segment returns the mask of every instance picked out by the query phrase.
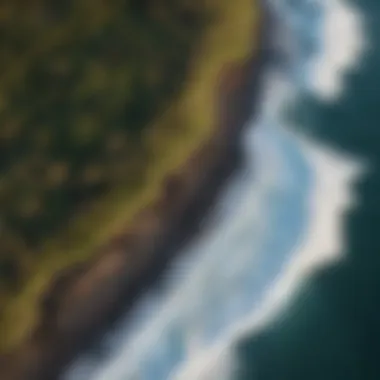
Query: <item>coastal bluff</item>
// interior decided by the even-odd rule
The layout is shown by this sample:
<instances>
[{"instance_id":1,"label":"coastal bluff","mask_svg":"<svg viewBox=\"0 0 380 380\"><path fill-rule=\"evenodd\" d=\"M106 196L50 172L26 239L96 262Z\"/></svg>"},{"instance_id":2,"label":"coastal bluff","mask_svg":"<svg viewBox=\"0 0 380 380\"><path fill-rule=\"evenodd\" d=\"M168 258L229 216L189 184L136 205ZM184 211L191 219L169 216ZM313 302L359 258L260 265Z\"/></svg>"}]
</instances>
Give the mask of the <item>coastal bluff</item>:
<instances>
[{"instance_id":1,"label":"coastal bluff","mask_svg":"<svg viewBox=\"0 0 380 380\"><path fill-rule=\"evenodd\" d=\"M252 36L259 34L259 42L252 42L252 51L241 63L226 64L218 74L217 84L214 88L213 106L216 114L211 133L183 163L164 177L158 197L139 211L132 220L120 228L107 243L99 247L91 260L75 264L57 273L40 297L37 323L24 342L17 349L0 357L0 378L6 380L40 380L57 379L64 368L80 351L84 349L121 315L127 312L142 293L160 279L168 263L198 231L205 217L218 198L218 194L241 159L241 130L254 113L260 88L263 67L268 58L268 27L263 16L258 29L256 25L252 28Z\"/></svg>"}]
</instances>

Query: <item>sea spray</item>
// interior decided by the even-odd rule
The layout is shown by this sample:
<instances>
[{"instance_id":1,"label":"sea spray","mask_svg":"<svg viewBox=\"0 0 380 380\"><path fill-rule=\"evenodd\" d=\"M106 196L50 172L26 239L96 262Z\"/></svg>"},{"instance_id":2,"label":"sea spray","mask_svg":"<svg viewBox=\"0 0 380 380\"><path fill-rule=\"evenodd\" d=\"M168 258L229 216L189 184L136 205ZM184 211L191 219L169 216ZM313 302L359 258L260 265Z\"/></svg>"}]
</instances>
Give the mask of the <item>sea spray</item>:
<instances>
[{"instance_id":1,"label":"sea spray","mask_svg":"<svg viewBox=\"0 0 380 380\"><path fill-rule=\"evenodd\" d=\"M361 172L360 167L357 163L325 150L307 141L302 141L303 147L307 152L316 174L314 186L309 199L309 222L307 231L304 237L289 254L290 258L266 293L266 297L260 306L254 310L253 314L237 322L222 339L210 349L198 352L198 356L181 368L175 376L175 380L199 379L219 379L218 375L223 367L223 375L229 374L229 378L233 379L236 368L234 345L238 340L251 335L282 317L281 313L291 298L310 274L322 265L333 262L341 258L340 254L344 249L341 233L341 223L342 215L353 202L353 197L349 186Z\"/></svg>"},{"instance_id":2,"label":"sea spray","mask_svg":"<svg viewBox=\"0 0 380 380\"><path fill-rule=\"evenodd\" d=\"M359 65L361 60L365 57L365 52L368 48L364 34L364 21L362 16L354 6L343 0L320 0L323 5L324 15L322 19L322 25L320 39L321 51L310 60L310 68L306 83L315 94L319 97L329 101L337 100L342 93L344 88L344 78L345 74Z\"/></svg>"},{"instance_id":3,"label":"sea spray","mask_svg":"<svg viewBox=\"0 0 380 380\"><path fill-rule=\"evenodd\" d=\"M309 199L309 218L307 231L291 254L291 258L267 293L265 301L252 315L237 323L219 343L207 351L199 352L198 357L178 370L174 378L178 380L197 379L219 379L220 368L223 368L223 374L231 379L236 379L238 360L233 345L244 337L247 338L277 319L281 319L284 309L297 290L301 291L303 282L320 267L341 260L346 247L342 233L342 223L345 212L356 203L350 187L364 171L365 165L357 159L316 144L294 133L280 118L277 126L282 129L286 128L310 162L313 169L314 183ZM286 96L279 99L278 105L283 108L290 95L299 96L299 89L312 91L324 101L337 101L342 93L344 74L357 65L365 50L361 18L352 7L336 0L323 4L324 16L322 20L323 32L316 50L319 54L312 56L304 54L293 73L303 73L292 77L297 79L297 85L292 88L287 84ZM254 363L251 363L251 375L255 374ZM293 13L287 18L294 22L295 18ZM282 12L287 8L282 2ZM278 232L274 230L273 240ZM298 98L298 104L302 103L302 99ZM295 23L298 28L301 23ZM277 85L276 92L280 92Z\"/></svg>"}]
</instances>

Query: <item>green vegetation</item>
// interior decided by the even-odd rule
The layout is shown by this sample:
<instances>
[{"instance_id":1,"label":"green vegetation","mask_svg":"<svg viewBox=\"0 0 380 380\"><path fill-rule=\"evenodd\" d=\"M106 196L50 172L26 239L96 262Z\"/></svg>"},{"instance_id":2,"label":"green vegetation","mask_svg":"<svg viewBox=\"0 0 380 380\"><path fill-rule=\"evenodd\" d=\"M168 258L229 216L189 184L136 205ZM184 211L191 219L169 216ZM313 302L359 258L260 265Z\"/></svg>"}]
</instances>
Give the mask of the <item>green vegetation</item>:
<instances>
[{"instance_id":1,"label":"green vegetation","mask_svg":"<svg viewBox=\"0 0 380 380\"><path fill-rule=\"evenodd\" d=\"M104 242L157 195L163 177L185 159L210 133L214 118L213 105L218 75L224 63L244 60L251 46L255 15L251 0L2 0L0 5L0 307L0 347L9 349L20 341L35 320L38 297L54 273L70 264L90 258L95 248Z\"/></svg>"},{"instance_id":2,"label":"green vegetation","mask_svg":"<svg viewBox=\"0 0 380 380\"><path fill-rule=\"evenodd\" d=\"M83 203L87 203L105 193L122 181L136 182L143 172L143 163L145 152L139 137L148 123L178 89L183 79L191 47L199 33L202 15L186 8L183 1L55 1L34 1L28 2L9 0L1 3L0 14L1 71L0 160L0 205L2 226L0 264L0 285L10 291L15 287L16 279L21 273L23 256L38 248L42 241L62 227ZM186 15L191 15L191 23L181 21ZM130 160L138 154L139 160Z\"/></svg>"}]
</instances>

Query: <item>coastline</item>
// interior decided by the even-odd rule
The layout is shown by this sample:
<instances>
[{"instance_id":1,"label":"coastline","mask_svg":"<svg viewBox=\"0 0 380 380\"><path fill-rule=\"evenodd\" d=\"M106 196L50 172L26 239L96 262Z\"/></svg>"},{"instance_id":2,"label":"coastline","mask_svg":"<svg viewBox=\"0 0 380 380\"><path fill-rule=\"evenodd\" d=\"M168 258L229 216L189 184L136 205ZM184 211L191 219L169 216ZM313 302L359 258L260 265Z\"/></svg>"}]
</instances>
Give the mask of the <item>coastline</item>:
<instances>
[{"instance_id":1,"label":"coastline","mask_svg":"<svg viewBox=\"0 0 380 380\"><path fill-rule=\"evenodd\" d=\"M82 379L92 379L94 374L96 374L93 378L100 379L124 379L129 378L125 375L127 371L125 368L131 367L130 362L134 363L138 362L143 369L144 367L144 375L148 378L150 376L154 379L156 378L148 368L154 367L163 360L161 352L162 349L167 352L168 348L164 348L166 343L165 336L170 335L169 331L162 334L164 337L156 338L160 329L159 326L161 326L161 332L162 330L162 324L156 324L155 320L159 318L159 315L150 311L150 316L154 321L156 333L154 338L151 336L152 332L148 332L151 330L145 327L153 327L151 326L143 326L140 336L136 336L130 345L130 349L126 350L123 337L122 329L119 328L114 332L118 335L114 338L118 342L116 349L114 346L114 342L110 343L112 348L116 354L116 359L114 355L106 355L105 364L101 358L99 361L95 350L94 356L90 360L90 365L85 359L82 367L79 365L75 372ZM224 336L223 334L221 341L218 340L217 343L206 350L202 351L196 356L194 360L186 361L184 366L181 366L179 373L175 372L174 378L177 380L192 379L215 379L220 380L221 378L226 379L233 379L237 377L236 373L237 369L237 361L241 354L236 348L241 348L240 345L244 348L244 354L247 347L250 347L250 342L255 340L256 333L260 334L263 327L265 328L267 323L271 322L262 320L254 315L248 315L250 316L240 323L234 325L230 332ZM328 172L335 171L334 166L340 162L336 162L332 165L325 165L330 162L331 157L326 156L326 160L321 159L323 155L318 148L318 153L321 153L319 158L316 157L308 157L313 163L315 158L315 164L312 165L318 169L320 165L322 170L317 169L315 170L317 177L321 177L322 182L327 182L324 180L330 180L331 183L325 187L326 194L331 194L332 190L331 185L333 181L338 186L337 182L341 182L346 172L343 166L337 165L336 170L337 175L329 175ZM141 356L135 356L135 350L137 343L141 343L142 339L146 348L147 348L147 340L151 342L154 341L155 350L157 350L157 354L153 360L150 356L148 360L146 354L143 361ZM319 191L315 188L313 192L314 195L308 195L309 202L313 204L312 208L316 211L317 214L325 212L323 210L327 211L326 207L322 206L327 202L323 202L323 192ZM245 354L244 358L245 358L244 370L250 370L253 366L254 355L256 357L262 351L259 344L253 342L254 352L253 356ZM186 316L186 308L189 312L191 309L191 303L184 292L182 292L181 300L176 304L176 310L181 310L179 313ZM283 296L291 290L288 287L284 278L284 282L279 283L275 286ZM216 288L218 292L223 292L220 288L226 287L226 280L219 284L210 279L211 287ZM281 313L281 310L274 311L274 305L265 304L269 307L264 309L267 311L261 314L262 318L270 317L269 309L272 309L273 313ZM171 313L175 311L167 305L161 305L165 311L167 318L177 319ZM258 132L260 128L257 128L254 134L256 138L254 140L257 147L260 147L266 150L265 144L257 138L259 134ZM331 244L331 239L323 239L323 245L326 244L326 248L322 248L326 254L332 250L337 253L333 247L328 248L327 245ZM320 224L326 231L330 229L330 223L325 218L319 219ZM179 327L176 321L171 323L178 327L172 327L179 335L183 336L183 330L185 330L184 326L180 326L181 331L175 330ZM323 260L324 255L319 255L315 256L310 252L308 254L310 261L317 258ZM295 266L292 270L296 271L296 261L298 261L298 251L292 253L297 254L294 261L290 260ZM310 237L317 237L315 233L308 229L307 235ZM288 352L287 348L289 341L283 344L283 352ZM230 250L230 247L221 245L220 248L226 251ZM303 261L301 256L299 264L306 264L306 255ZM287 327L289 321L294 319L294 315L290 315L286 324ZM171 355L178 359L178 353L171 351ZM280 301L279 297L272 297L276 299L271 299L272 302ZM282 323L280 329L278 329L277 334L281 334L283 329ZM85 372L89 366L91 369L90 376ZM342 198L338 199L334 197L337 202L345 203ZM213 314L218 312L215 307L215 305L209 306L214 308ZM178 342L176 343L172 343L175 347L178 351ZM166 379L169 377L163 377L162 372L160 372L161 379ZM341 185L347 190L347 182L345 185L341 183ZM334 208L329 206L328 208L331 213ZM281 231L281 228L272 230L277 232ZM255 366L260 365L261 361L257 361ZM283 274L289 279L288 272ZM309 242L309 238L307 238L308 242L306 245L310 248ZM145 338L146 334L150 336L149 340ZM191 275L191 281L195 281L194 277ZM223 302L226 303L226 299L223 295ZM303 265L299 265L302 269L306 269ZM125 327L129 329L127 320ZM213 267L210 273L214 273L214 268ZM309 277L311 273L304 273ZM70 379L77 379L73 375ZM315 248L319 245L312 244ZM175 291L181 290L174 287ZM202 293L202 298L207 296ZM321 246L317 249L321 252ZM276 295L281 296L275 290ZM186 328L192 330L192 326ZM112 363L108 365L108 359ZM223 262L222 257L218 260ZM304 244L302 245L304 249L306 248ZM273 256L273 251L272 253L268 256ZM106 346L108 347L108 337ZM250 222L251 229L252 231L252 225ZM334 189L332 193L336 193ZM310 266L314 263L310 262ZM253 293L251 289L249 293ZM280 309L282 305L278 305ZM174 339L172 337L166 339ZM307 349L306 345L303 349ZM280 369L277 373L281 373ZM314 198L313 203L311 198ZM338 211L335 215L340 213ZM326 264L320 263L324 266ZM346 200L345 196L342 197ZM338 190L337 193L341 193ZM319 198L318 202L316 198ZM315 261L314 264L318 264ZM146 372L149 375L145 375ZM330 258L333 259L332 255ZM108 366L110 367L107 371ZM264 165L266 165L264 160ZM357 178L355 178L356 183ZM326 161L324 165L324 161ZM319 180L317 180L318 184ZM101 353L100 357L102 357ZM297 185L298 187L298 180Z\"/></svg>"},{"instance_id":2,"label":"coastline","mask_svg":"<svg viewBox=\"0 0 380 380\"><path fill-rule=\"evenodd\" d=\"M212 206L229 175L238 166L240 157L240 133L245 123L254 111L254 99L259 91L262 67L268 57L266 50L268 35L266 17L261 17L259 49L247 61L236 67L229 67L222 73L220 85L217 89L217 108L220 112L213 134L190 158L178 171L167 178L160 198L138 214L132 224L99 250L97 257L90 263L70 268L55 279L41 304L40 324L27 342L10 357L4 357L7 367L0 367L0 378L5 379L54 379L70 360L94 339L122 313L127 312L137 297L159 278L168 262L196 232L205 214Z\"/></svg>"}]
</instances>

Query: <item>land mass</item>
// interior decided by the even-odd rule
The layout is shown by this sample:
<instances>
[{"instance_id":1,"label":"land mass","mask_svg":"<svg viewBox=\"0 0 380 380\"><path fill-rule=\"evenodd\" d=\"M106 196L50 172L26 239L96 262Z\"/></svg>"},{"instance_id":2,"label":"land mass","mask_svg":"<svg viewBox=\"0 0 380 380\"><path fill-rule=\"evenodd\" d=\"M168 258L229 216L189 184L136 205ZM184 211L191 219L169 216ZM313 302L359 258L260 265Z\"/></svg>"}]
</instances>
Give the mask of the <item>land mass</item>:
<instances>
[{"instance_id":1,"label":"land mass","mask_svg":"<svg viewBox=\"0 0 380 380\"><path fill-rule=\"evenodd\" d=\"M206 212L216 200L219 190L239 161L241 155L240 142L241 130L253 112L255 94L259 92L262 67L266 59L267 25L263 26L263 19L258 22L255 15L263 13L249 1L239 0L252 14L246 25L249 38L245 40L244 53L229 57L219 57L216 74L212 83L212 101L207 105L215 111L210 130L189 149L187 155L161 177L159 190L154 197L130 217L119 223L103 244L99 244L90 259L79 261L55 271L54 275L38 294L37 316L34 324L23 337L20 344L3 356L0 366L0 378L6 380L55 379L71 359L123 312L127 311L142 292L158 279L168 262L197 230ZM239 27L238 12L233 25ZM226 12L225 17L232 16Z\"/></svg>"}]
</instances>

